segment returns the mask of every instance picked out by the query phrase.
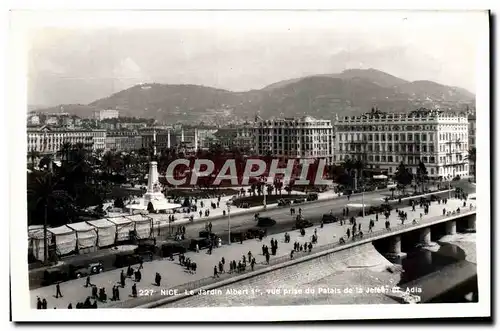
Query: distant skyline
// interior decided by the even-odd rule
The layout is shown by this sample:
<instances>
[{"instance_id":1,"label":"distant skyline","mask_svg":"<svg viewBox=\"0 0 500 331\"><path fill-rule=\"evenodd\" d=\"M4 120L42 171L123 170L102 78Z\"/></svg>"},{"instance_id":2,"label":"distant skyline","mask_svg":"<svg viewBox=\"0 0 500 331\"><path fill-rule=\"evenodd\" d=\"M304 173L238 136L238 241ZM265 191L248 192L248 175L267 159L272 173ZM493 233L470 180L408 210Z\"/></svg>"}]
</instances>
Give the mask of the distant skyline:
<instances>
[{"instance_id":1,"label":"distant skyline","mask_svg":"<svg viewBox=\"0 0 500 331\"><path fill-rule=\"evenodd\" d=\"M310 75L336 73L353 68L365 69L374 68L409 81L428 80L442 84L461 87L475 93L477 44L485 14L480 12L430 13L395 13L385 17L375 14L368 16L355 15L359 24L341 22L334 20L325 21L331 23L313 27L294 19L293 24L247 28L218 25L188 28L120 29L113 27L104 29L66 28L47 28L34 31L29 42L28 71L28 105L54 106L59 104L78 103L86 104L140 83L187 84L201 85L233 91L244 91L262 88L278 81Z\"/></svg>"}]
</instances>

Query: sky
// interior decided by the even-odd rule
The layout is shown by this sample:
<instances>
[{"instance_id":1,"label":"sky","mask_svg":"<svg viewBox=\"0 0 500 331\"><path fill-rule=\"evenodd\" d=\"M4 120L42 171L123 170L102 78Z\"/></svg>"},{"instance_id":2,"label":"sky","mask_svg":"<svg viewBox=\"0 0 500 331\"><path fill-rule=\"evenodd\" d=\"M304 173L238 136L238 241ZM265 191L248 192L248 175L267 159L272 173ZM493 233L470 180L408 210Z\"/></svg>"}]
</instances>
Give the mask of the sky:
<instances>
[{"instance_id":1,"label":"sky","mask_svg":"<svg viewBox=\"0 0 500 331\"><path fill-rule=\"evenodd\" d=\"M463 87L474 93L476 84L477 49L487 16L482 12L376 13L317 13L303 12L279 14L271 12L245 15L226 13L219 17L205 14L198 16L188 13L184 16L158 13L150 17L113 16L114 20L98 16L92 18L79 16L71 20L83 24L38 25L30 30L28 41L28 104L48 106L69 103L88 103L140 83L196 84L236 91L259 89L281 80L316 74L336 73L349 68L374 68L407 80L431 80L442 84Z\"/></svg>"}]
</instances>

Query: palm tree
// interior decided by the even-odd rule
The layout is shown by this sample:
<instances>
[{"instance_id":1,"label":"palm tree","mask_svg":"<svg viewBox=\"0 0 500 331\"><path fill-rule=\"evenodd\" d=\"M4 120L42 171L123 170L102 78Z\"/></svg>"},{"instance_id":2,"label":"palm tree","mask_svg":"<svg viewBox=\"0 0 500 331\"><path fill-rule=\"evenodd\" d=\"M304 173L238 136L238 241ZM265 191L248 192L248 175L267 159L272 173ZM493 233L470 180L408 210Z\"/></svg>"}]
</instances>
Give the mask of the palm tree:
<instances>
[{"instance_id":1,"label":"palm tree","mask_svg":"<svg viewBox=\"0 0 500 331\"><path fill-rule=\"evenodd\" d=\"M34 170L35 166L35 162L40 155L36 150L32 149L29 153L28 155L31 162L31 170Z\"/></svg>"},{"instance_id":2,"label":"palm tree","mask_svg":"<svg viewBox=\"0 0 500 331\"><path fill-rule=\"evenodd\" d=\"M473 170L473 177L475 182L476 180L476 147L471 147L473 148L470 148L466 157L465 156L465 160L467 160L471 163L471 167Z\"/></svg>"},{"instance_id":3,"label":"palm tree","mask_svg":"<svg viewBox=\"0 0 500 331\"><path fill-rule=\"evenodd\" d=\"M34 185L27 190L29 203L34 209L43 204L44 210L44 218L43 222L44 238L44 262L47 262L48 256L47 229L48 224L47 223L48 219L47 214L49 208L54 208L60 198L65 197L69 197L65 191L56 189L58 182L55 180L52 172L48 172L36 177Z\"/></svg>"},{"instance_id":4,"label":"palm tree","mask_svg":"<svg viewBox=\"0 0 500 331\"><path fill-rule=\"evenodd\" d=\"M73 148L71 143L67 142L64 142L61 147L59 151L57 153L58 156L60 156L62 161L68 161L70 153L72 149Z\"/></svg>"},{"instance_id":5,"label":"palm tree","mask_svg":"<svg viewBox=\"0 0 500 331\"><path fill-rule=\"evenodd\" d=\"M422 185L422 194L424 191L424 184L425 182L428 178L428 172L425 165L421 160L417 168L416 177L417 181Z\"/></svg>"}]
</instances>

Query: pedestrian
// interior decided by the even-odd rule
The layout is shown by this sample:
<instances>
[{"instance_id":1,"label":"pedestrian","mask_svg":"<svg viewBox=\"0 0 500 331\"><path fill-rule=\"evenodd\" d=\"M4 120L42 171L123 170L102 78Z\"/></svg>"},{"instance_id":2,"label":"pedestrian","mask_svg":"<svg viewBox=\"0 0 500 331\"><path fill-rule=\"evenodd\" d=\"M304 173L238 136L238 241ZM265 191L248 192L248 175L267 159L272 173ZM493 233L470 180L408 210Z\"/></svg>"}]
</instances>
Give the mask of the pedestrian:
<instances>
[{"instance_id":1,"label":"pedestrian","mask_svg":"<svg viewBox=\"0 0 500 331\"><path fill-rule=\"evenodd\" d=\"M293 257L295 250L291 250L290 255L290 259L293 259Z\"/></svg>"},{"instance_id":2,"label":"pedestrian","mask_svg":"<svg viewBox=\"0 0 500 331\"><path fill-rule=\"evenodd\" d=\"M222 264L224 265L225 263L225 259L223 256L221 259Z\"/></svg>"},{"instance_id":3,"label":"pedestrian","mask_svg":"<svg viewBox=\"0 0 500 331\"><path fill-rule=\"evenodd\" d=\"M219 261L218 268L219 266L219 273L222 274L223 272L223 266L222 262Z\"/></svg>"},{"instance_id":4,"label":"pedestrian","mask_svg":"<svg viewBox=\"0 0 500 331\"><path fill-rule=\"evenodd\" d=\"M94 285L92 285L92 290L91 292L92 298L95 298L93 299L97 298L97 287Z\"/></svg>"},{"instance_id":5,"label":"pedestrian","mask_svg":"<svg viewBox=\"0 0 500 331\"><path fill-rule=\"evenodd\" d=\"M90 276L87 276L86 281L85 287L87 288L88 287L92 285L90 281Z\"/></svg>"},{"instance_id":6,"label":"pedestrian","mask_svg":"<svg viewBox=\"0 0 500 331\"><path fill-rule=\"evenodd\" d=\"M217 266L214 266L214 276L212 277L216 278L220 278L219 277L217 269Z\"/></svg>"},{"instance_id":7,"label":"pedestrian","mask_svg":"<svg viewBox=\"0 0 500 331\"><path fill-rule=\"evenodd\" d=\"M60 283L56 284L56 298L63 297L63 296L60 289L60 284L58 284Z\"/></svg>"},{"instance_id":8,"label":"pedestrian","mask_svg":"<svg viewBox=\"0 0 500 331\"><path fill-rule=\"evenodd\" d=\"M67 308L68 309L72 309L72 305L70 302Z\"/></svg>"},{"instance_id":9,"label":"pedestrian","mask_svg":"<svg viewBox=\"0 0 500 331\"><path fill-rule=\"evenodd\" d=\"M143 260L142 255L139 259L139 264L140 264L138 268L138 270L144 269L143 268Z\"/></svg>"},{"instance_id":10,"label":"pedestrian","mask_svg":"<svg viewBox=\"0 0 500 331\"><path fill-rule=\"evenodd\" d=\"M255 259L256 258L252 258L250 265L251 265L251 270L254 271L254 267L256 262Z\"/></svg>"},{"instance_id":11,"label":"pedestrian","mask_svg":"<svg viewBox=\"0 0 500 331\"><path fill-rule=\"evenodd\" d=\"M242 258L242 262L245 263L246 263L246 257L243 253Z\"/></svg>"},{"instance_id":12,"label":"pedestrian","mask_svg":"<svg viewBox=\"0 0 500 331\"><path fill-rule=\"evenodd\" d=\"M136 284L135 282L132 286L132 297L135 297L133 298L137 297L137 291Z\"/></svg>"},{"instance_id":13,"label":"pedestrian","mask_svg":"<svg viewBox=\"0 0 500 331\"><path fill-rule=\"evenodd\" d=\"M197 242L195 246L196 253L199 253L199 246Z\"/></svg>"},{"instance_id":14,"label":"pedestrian","mask_svg":"<svg viewBox=\"0 0 500 331\"><path fill-rule=\"evenodd\" d=\"M269 264L270 256L268 252L266 254L266 263Z\"/></svg>"},{"instance_id":15,"label":"pedestrian","mask_svg":"<svg viewBox=\"0 0 500 331\"><path fill-rule=\"evenodd\" d=\"M45 298L43 298L42 303L42 309L47 309L47 302Z\"/></svg>"},{"instance_id":16,"label":"pedestrian","mask_svg":"<svg viewBox=\"0 0 500 331\"><path fill-rule=\"evenodd\" d=\"M346 234L348 239L350 238L350 230L348 227Z\"/></svg>"},{"instance_id":17,"label":"pedestrian","mask_svg":"<svg viewBox=\"0 0 500 331\"><path fill-rule=\"evenodd\" d=\"M248 261L251 262L252 255L251 251L248 251L247 256L248 254Z\"/></svg>"},{"instance_id":18,"label":"pedestrian","mask_svg":"<svg viewBox=\"0 0 500 331\"><path fill-rule=\"evenodd\" d=\"M120 279L121 287L124 288L125 286L125 275L123 270L122 269L120 275Z\"/></svg>"},{"instance_id":19,"label":"pedestrian","mask_svg":"<svg viewBox=\"0 0 500 331\"><path fill-rule=\"evenodd\" d=\"M42 309L42 302L40 298L38 296L37 298L37 309Z\"/></svg>"},{"instance_id":20,"label":"pedestrian","mask_svg":"<svg viewBox=\"0 0 500 331\"><path fill-rule=\"evenodd\" d=\"M160 286L161 280L161 275L157 272L155 276L155 282L157 286Z\"/></svg>"}]
</instances>

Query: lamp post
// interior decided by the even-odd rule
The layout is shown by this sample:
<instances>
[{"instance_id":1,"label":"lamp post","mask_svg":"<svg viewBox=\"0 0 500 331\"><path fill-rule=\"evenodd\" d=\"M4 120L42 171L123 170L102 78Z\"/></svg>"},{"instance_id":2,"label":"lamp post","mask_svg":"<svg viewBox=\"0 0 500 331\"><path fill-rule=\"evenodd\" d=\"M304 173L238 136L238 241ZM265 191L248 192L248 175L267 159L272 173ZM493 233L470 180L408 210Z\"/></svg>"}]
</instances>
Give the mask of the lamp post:
<instances>
[{"instance_id":1,"label":"lamp post","mask_svg":"<svg viewBox=\"0 0 500 331\"><path fill-rule=\"evenodd\" d=\"M263 179L264 185L262 191L263 189L263 207L265 211L266 208L266 198L267 182L267 177L266 177L264 178Z\"/></svg>"},{"instance_id":2,"label":"lamp post","mask_svg":"<svg viewBox=\"0 0 500 331\"><path fill-rule=\"evenodd\" d=\"M229 202L225 205L227 205L228 217L228 245L232 244L231 243L231 236L230 219L230 204Z\"/></svg>"}]
</instances>

